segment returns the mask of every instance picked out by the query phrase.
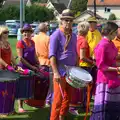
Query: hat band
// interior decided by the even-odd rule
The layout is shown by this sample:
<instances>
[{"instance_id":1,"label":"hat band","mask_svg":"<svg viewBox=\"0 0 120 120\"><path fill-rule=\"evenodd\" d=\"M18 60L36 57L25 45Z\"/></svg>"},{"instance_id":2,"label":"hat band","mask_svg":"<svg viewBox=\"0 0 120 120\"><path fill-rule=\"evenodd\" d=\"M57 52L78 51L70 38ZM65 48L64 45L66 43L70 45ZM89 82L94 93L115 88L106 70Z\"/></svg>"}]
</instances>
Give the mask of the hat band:
<instances>
[{"instance_id":1,"label":"hat band","mask_svg":"<svg viewBox=\"0 0 120 120\"><path fill-rule=\"evenodd\" d=\"M63 18L65 16L71 17L74 17L72 13L64 13L62 14Z\"/></svg>"}]
</instances>

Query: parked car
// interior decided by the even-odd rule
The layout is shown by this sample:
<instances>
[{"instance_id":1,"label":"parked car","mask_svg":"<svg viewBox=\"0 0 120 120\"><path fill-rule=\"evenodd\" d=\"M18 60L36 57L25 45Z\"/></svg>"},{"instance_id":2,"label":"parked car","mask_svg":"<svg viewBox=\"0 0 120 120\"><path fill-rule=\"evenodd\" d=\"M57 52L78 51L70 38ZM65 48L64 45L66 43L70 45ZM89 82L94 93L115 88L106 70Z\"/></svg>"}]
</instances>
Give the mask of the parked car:
<instances>
[{"instance_id":1,"label":"parked car","mask_svg":"<svg viewBox=\"0 0 120 120\"><path fill-rule=\"evenodd\" d=\"M20 26L19 24L11 23L7 23L6 25L8 26L9 34L9 36L17 36L17 32Z\"/></svg>"},{"instance_id":2,"label":"parked car","mask_svg":"<svg viewBox=\"0 0 120 120\"><path fill-rule=\"evenodd\" d=\"M7 24L11 23L20 24L20 20L6 20L5 23Z\"/></svg>"},{"instance_id":3,"label":"parked car","mask_svg":"<svg viewBox=\"0 0 120 120\"><path fill-rule=\"evenodd\" d=\"M32 22L34 23L30 24L33 30L35 30L35 29L39 24L40 23Z\"/></svg>"}]
</instances>

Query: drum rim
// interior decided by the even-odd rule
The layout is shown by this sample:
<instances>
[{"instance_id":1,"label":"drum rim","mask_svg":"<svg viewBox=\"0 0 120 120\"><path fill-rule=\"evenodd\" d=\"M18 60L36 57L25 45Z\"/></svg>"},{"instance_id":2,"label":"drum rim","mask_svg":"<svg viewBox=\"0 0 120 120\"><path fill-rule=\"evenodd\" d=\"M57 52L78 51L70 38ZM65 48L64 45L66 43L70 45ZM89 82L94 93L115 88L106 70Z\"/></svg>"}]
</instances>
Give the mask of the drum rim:
<instances>
[{"instance_id":1,"label":"drum rim","mask_svg":"<svg viewBox=\"0 0 120 120\"><path fill-rule=\"evenodd\" d=\"M83 84L78 84L72 81L72 82L69 81L72 80L68 77L66 77L66 79L67 83L71 85L72 87L77 88L83 88L87 86L87 84L81 83ZM69 79L70 79L71 80L69 80Z\"/></svg>"},{"instance_id":2,"label":"drum rim","mask_svg":"<svg viewBox=\"0 0 120 120\"><path fill-rule=\"evenodd\" d=\"M73 67L68 70L69 71L68 74L72 76L74 76L74 78L78 79L80 78L76 77L74 74L73 75L71 70L75 68L76 69L80 69L86 72L87 74L88 72L89 78L89 79L91 79L86 81L85 79L81 80L83 79L80 80L87 82L88 84L88 82L92 82L92 77L90 73L82 68L78 67Z\"/></svg>"},{"instance_id":3,"label":"drum rim","mask_svg":"<svg viewBox=\"0 0 120 120\"><path fill-rule=\"evenodd\" d=\"M5 76L0 77L0 79L4 79L0 81L1 82L8 82L17 81L15 80L19 79L20 74L19 73L6 70L0 70L0 72L8 72L12 74L16 74L14 77L9 79L10 80L4 80L7 79L3 77ZM8 76L7 78L9 78Z\"/></svg>"}]
</instances>

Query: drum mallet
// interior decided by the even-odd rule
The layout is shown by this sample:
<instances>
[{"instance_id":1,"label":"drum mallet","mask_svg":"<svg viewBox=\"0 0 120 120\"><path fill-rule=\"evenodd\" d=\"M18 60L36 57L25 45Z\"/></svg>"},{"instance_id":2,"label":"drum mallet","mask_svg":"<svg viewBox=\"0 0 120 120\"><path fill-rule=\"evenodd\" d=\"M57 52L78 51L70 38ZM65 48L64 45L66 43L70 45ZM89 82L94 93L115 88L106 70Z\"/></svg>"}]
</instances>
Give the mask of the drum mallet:
<instances>
[{"instance_id":1,"label":"drum mallet","mask_svg":"<svg viewBox=\"0 0 120 120\"><path fill-rule=\"evenodd\" d=\"M64 97L64 96L61 85L62 84L58 83L59 85L60 90L62 97L63 99Z\"/></svg>"}]
</instances>

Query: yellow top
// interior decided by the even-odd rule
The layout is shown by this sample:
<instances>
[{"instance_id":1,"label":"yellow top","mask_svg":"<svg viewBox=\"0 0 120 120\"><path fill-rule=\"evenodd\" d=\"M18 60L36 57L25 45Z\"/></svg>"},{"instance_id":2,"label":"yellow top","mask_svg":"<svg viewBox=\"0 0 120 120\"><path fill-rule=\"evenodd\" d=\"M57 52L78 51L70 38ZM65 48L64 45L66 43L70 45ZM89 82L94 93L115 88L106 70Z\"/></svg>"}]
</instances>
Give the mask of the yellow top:
<instances>
[{"instance_id":1,"label":"yellow top","mask_svg":"<svg viewBox=\"0 0 120 120\"><path fill-rule=\"evenodd\" d=\"M101 34L96 28L96 30L92 32L90 31L88 31L88 33L86 37L89 45L90 53L90 57L92 57L93 59L94 55L94 50L96 46L102 38Z\"/></svg>"}]
</instances>

